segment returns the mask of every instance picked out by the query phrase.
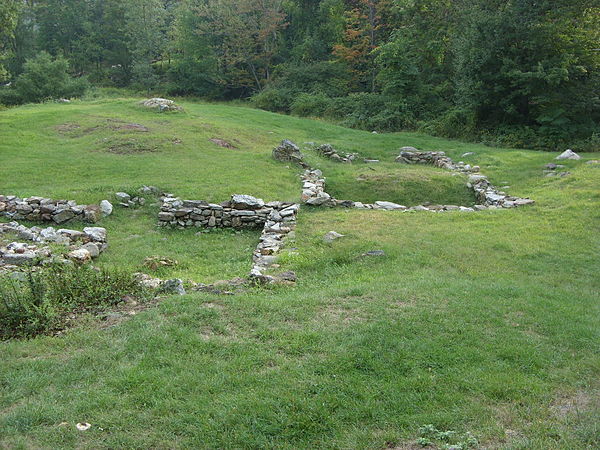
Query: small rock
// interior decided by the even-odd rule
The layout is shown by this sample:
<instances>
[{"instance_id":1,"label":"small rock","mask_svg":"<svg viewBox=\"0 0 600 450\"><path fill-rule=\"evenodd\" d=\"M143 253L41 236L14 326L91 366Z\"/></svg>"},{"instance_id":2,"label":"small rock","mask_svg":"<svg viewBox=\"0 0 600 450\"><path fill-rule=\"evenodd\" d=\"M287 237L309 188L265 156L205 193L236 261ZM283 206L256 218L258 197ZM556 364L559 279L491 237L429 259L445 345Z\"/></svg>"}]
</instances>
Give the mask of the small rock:
<instances>
[{"instance_id":1,"label":"small rock","mask_svg":"<svg viewBox=\"0 0 600 450\"><path fill-rule=\"evenodd\" d=\"M404 210L408 207L401 205L391 202L383 201L377 201L376 200L375 205L382 209L387 210Z\"/></svg>"},{"instance_id":2,"label":"small rock","mask_svg":"<svg viewBox=\"0 0 600 450\"><path fill-rule=\"evenodd\" d=\"M368 251L362 254L361 256L368 256L366 257L373 256L385 256L385 252L382 250L371 250L373 251Z\"/></svg>"},{"instance_id":3,"label":"small rock","mask_svg":"<svg viewBox=\"0 0 600 450\"><path fill-rule=\"evenodd\" d=\"M470 156L476 154L473 152L467 152L465 153L464 153L460 156L463 157Z\"/></svg>"},{"instance_id":4,"label":"small rock","mask_svg":"<svg viewBox=\"0 0 600 450\"><path fill-rule=\"evenodd\" d=\"M95 244L90 242L82 246L81 248L88 251L90 254L91 258L96 258L99 256L100 252L99 246Z\"/></svg>"},{"instance_id":5,"label":"small rock","mask_svg":"<svg viewBox=\"0 0 600 450\"><path fill-rule=\"evenodd\" d=\"M91 425L92 424L87 423L83 422L85 423L78 423L76 424L76 428L80 431L86 431L90 429Z\"/></svg>"},{"instance_id":6,"label":"small rock","mask_svg":"<svg viewBox=\"0 0 600 450\"><path fill-rule=\"evenodd\" d=\"M107 200L102 200L100 203L100 209L103 216L104 217L111 215L113 210L113 205Z\"/></svg>"},{"instance_id":7,"label":"small rock","mask_svg":"<svg viewBox=\"0 0 600 450\"><path fill-rule=\"evenodd\" d=\"M590 160L585 163L591 165L600 164L600 160Z\"/></svg>"},{"instance_id":8,"label":"small rock","mask_svg":"<svg viewBox=\"0 0 600 450\"><path fill-rule=\"evenodd\" d=\"M332 242L345 236L346 235L343 235L334 231L329 231L331 232L326 233L323 238L323 241L327 243L332 243Z\"/></svg>"},{"instance_id":9,"label":"small rock","mask_svg":"<svg viewBox=\"0 0 600 450\"><path fill-rule=\"evenodd\" d=\"M185 295L186 292L183 286L183 281L180 279L171 279L163 282L161 288L164 293L170 294Z\"/></svg>"},{"instance_id":10,"label":"small rock","mask_svg":"<svg viewBox=\"0 0 600 450\"><path fill-rule=\"evenodd\" d=\"M128 194L124 192L117 192L115 195L116 199L121 203L127 203L131 200L131 196Z\"/></svg>"},{"instance_id":11,"label":"small rock","mask_svg":"<svg viewBox=\"0 0 600 450\"><path fill-rule=\"evenodd\" d=\"M69 259L78 263L82 264L90 261L92 257L90 252L83 248L79 248L81 249L74 250L70 252L66 255L68 259Z\"/></svg>"}]
</instances>

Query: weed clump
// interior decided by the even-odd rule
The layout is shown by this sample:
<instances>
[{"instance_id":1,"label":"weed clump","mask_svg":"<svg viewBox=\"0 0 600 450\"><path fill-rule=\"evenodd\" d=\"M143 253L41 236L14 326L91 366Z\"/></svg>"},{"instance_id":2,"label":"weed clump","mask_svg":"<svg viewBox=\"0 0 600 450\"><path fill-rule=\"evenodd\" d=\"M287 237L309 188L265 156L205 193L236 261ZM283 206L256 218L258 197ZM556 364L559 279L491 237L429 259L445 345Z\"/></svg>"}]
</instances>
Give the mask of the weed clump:
<instances>
[{"instance_id":1,"label":"weed clump","mask_svg":"<svg viewBox=\"0 0 600 450\"><path fill-rule=\"evenodd\" d=\"M97 312L121 302L125 296L133 296L143 300L149 295L138 283L133 275L122 271L97 270L88 266L56 264L41 272L30 272L22 279L0 277L0 340L15 338L28 338L43 334L49 334L65 327L68 315L86 312Z\"/></svg>"}]
</instances>

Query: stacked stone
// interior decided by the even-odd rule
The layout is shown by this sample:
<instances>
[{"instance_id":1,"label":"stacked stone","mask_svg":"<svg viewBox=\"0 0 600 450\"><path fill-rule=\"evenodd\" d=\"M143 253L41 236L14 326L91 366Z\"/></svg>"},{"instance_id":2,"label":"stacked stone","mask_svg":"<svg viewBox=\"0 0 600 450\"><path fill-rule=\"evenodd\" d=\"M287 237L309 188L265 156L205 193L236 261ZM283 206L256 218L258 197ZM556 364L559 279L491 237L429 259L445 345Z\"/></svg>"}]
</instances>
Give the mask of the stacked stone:
<instances>
[{"instance_id":1,"label":"stacked stone","mask_svg":"<svg viewBox=\"0 0 600 450\"><path fill-rule=\"evenodd\" d=\"M467 173L478 172L481 168L478 166L471 166L462 162L463 161L456 163L442 151L419 151L412 147L403 147L400 154L394 161L409 164L429 164L440 168Z\"/></svg>"},{"instance_id":2,"label":"stacked stone","mask_svg":"<svg viewBox=\"0 0 600 450\"><path fill-rule=\"evenodd\" d=\"M58 200L54 200L47 198L34 196L26 198L20 198L16 196L12 196L0 195L0 214L15 220L23 220L53 222L59 224L66 222L73 219L81 219L93 223L100 219L101 214L100 207L96 205L77 205L76 201Z\"/></svg>"},{"instance_id":3,"label":"stacked stone","mask_svg":"<svg viewBox=\"0 0 600 450\"><path fill-rule=\"evenodd\" d=\"M499 190L493 185L489 181L484 175L470 175L467 186L474 190L476 196L480 204L475 206L475 210L505 208L512 208L520 206L529 205L534 203L534 201L528 198L522 198L510 196Z\"/></svg>"},{"instance_id":4,"label":"stacked stone","mask_svg":"<svg viewBox=\"0 0 600 450\"><path fill-rule=\"evenodd\" d=\"M173 111L179 111L183 109L173 101L168 99L160 98L152 98L144 101L140 102L143 106L147 108L156 110L160 112Z\"/></svg>"},{"instance_id":5,"label":"stacked stone","mask_svg":"<svg viewBox=\"0 0 600 450\"><path fill-rule=\"evenodd\" d=\"M349 154L347 153L342 155L329 144L324 144L317 147L316 151L326 157L335 161L345 163L350 163L357 159L357 154Z\"/></svg>"},{"instance_id":6,"label":"stacked stone","mask_svg":"<svg viewBox=\"0 0 600 450\"><path fill-rule=\"evenodd\" d=\"M304 156L301 152L299 147L295 143L287 139L282 141L280 145L273 149L272 154L273 158L279 161L284 162L289 162L300 165L301 167L309 169L309 165L304 162Z\"/></svg>"},{"instance_id":7,"label":"stacked stone","mask_svg":"<svg viewBox=\"0 0 600 450\"><path fill-rule=\"evenodd\" d=\"M303 203L314 206L336 206L336 202L325 190L325 180L320 169L308 169L303 173L301 177L303 185L301 199Z\"/></svg>"},{"instance_id":8,"label":"stacked stone","mask_svg":"<svg viewBox=\"0 0 600 450\"><path fill-rule=\"evenodd\" d=\"M16 222L0 224L0 236L8 233L17 235L17 239L34 243L30 244L19 242L12 242L4 246L0 246L0 273L17 271L21 266L41 265L53 260L61 261L70 260L83 263L97 257L108 247L106 229L98 227L87 227L81 232L76 230L33 227L29 228ZM52 249L42 245L50 243L65 245L69 251L55 256Z\"/></svg>"},{"instance_id":9,"label":"stacked stone","mask_svg":"<svg viewBox=\"0 0 600 450\"><path fill-rule=\"evenodd\" d=\"M219 204L208 203L204 201L192 200L184 200L174 197L164 197L159 216L159 225L164 226L221 228L260 228L264 226L276 202L266 203L262 200L251 196L234 194L230 200Z\"/></svg>"},{"instance_id":10,"label":"stacked stone","mask_svg":"<svg viewBox=\"0 0 600 450\"><path fill-rule=\"evenodd\" d=\"M275 205L264 226L259 243L253 255L253 266L250 273L251 280L261 283L295 282L295 275L291 272L275 275L266 275L264 272L273 267L277 259L277 255L283 246L286 238L294 231L296 224L296 218L300 206L299 204L278 202L280 203Z\"/></svg>"}]
</instances>

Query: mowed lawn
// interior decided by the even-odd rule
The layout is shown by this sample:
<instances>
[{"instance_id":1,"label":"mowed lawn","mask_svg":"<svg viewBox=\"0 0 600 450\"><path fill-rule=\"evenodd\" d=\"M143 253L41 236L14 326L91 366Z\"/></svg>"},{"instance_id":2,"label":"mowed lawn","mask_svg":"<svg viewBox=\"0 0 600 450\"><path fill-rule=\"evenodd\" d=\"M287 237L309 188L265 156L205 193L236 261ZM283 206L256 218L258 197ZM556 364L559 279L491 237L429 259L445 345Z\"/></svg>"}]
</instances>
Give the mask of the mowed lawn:
<instances>
[{"instance_id":1,"label":"mowed lawn","mask_svg":"<svg viewBox=\"0 0 600 450\"><path fill-rule=\"evenodd\" d=\"M481 166L483 174L512 194L536 199L535 207L475 213L386 212L302 208L295 238L281 257L282 269L297 272L298 286L250 290L235 296L201 294L164 298L159 304L108 328L94 318L60 336L0 343L0 448L418 448L419 428L432 423L440 431L456 431L456 443L469 431L483 448L554 449L599 448L600 435L600 166L584 163L600 155L586 154L583 161L567 161L570 177L545 178L541 169L557 154L483 147L411 133L375 134L235 106L185 102L182 114L155 114L136 107L136 99L103 99L94 101L28 106L0 112L0 193L71 198L83 203L100 201L119 190L133 191L147 183L188 198L222 201L234 192L252 194L268 200L296 200L300 193L299 170L271 160L270 151L283 137L301 142L329 142L342 150L382 160L380 164L343 166L306 152L312 165L322 168L336 196L358 200L390 200L409 205L427 201L460 204L473 200L462 188L465 180L428 167L399 166L392 162L400 147L409 145L426 150L444 150L453 158ZM205 281L246 275L259 232L234 233L226 230L198 235L194 231L164 230L155 228L156 206L135 210L114 209L116 214L100 223L108 229L111 247L98 264L142 271L143 257L156 254L177 259L180 265L159 274ZM325 245L321 237L332 229L347 236ZM223 149L207 140L215 137L228 140L239 148ZM114 124L142 124L149 132L117 129ZM363 256L369 250L384 250L385 256ZM90 422L90 430L77 431L77 422Z\"/></svg>"}]
</instances>

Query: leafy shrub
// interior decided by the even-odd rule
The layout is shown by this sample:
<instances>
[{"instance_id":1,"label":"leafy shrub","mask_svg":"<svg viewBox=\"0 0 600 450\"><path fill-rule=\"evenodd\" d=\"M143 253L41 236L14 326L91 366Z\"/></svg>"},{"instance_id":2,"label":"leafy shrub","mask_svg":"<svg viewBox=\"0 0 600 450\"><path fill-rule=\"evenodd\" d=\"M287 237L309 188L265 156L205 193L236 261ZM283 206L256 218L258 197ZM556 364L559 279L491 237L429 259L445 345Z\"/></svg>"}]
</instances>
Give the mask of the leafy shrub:
<instances>
[{"instance_id":1,"label":"leafy shrub","mask_svg":"<svg viewBox=\"0 0 600 450\"><path fill-rule=\"evenodd\" d=\"M344 96L348 94L350 90L351 78L351 73L346 65L340 62L322 61L306 64L285 64L278 66L273 75L274 80L273 87L286 90L296 94L301 93L322 93L329 97L335 97Z\"/></svg>"},{"instance_id":2,"label":"leafy shrub","mask_svg":"<svg viewBox=\"0 0 600 450\"><path fill-rule=\"evenodd\" d=\"M325 112L325 116L334 119L342 118L342 124L348 127L369 130L395 131L414 126L414 119L412 114L406 109L404 104L389 102L384 95L373 93L355 93L347 96L333 99L330 105Z\"/></svg>"},{"instance_id":3,"label":"leafy shrub","mask_svg":"<svg viewBox=\"0 0 600 450\"><path fill-rule=\"evenodd\" d=\"M189 59L183 59L174 63L167 73L168 80L167 91L168 95L195 95L210 98L218 98L223 96L223 89L220 78L214 67L214 63L209 60L202 60L198 61Z\"/></svg>"},{"instance_id":4,"label":"leafy shrub","mask_svg":"<svg viewBox=\"0 0 600 450\"><path fill-rule=\"evenodd\" d=\"M38 273L29 273L24 281L0 277L0 339L19 337L28 337L51 332L61 327L67 314L76 311L91 311L117 304L126 295L145 297L145 292L132 275L122 271L98 271L88 266L81 266L58 264L49 267L46 271Z\"/></svg>"},{"instance_id":5,"label":"leafy shrub","mask_svg":"<svg viewBox=\"0 0 600 450\"><path fill-rule=\"evenodd\" d=\"M292 103L291 108L291 112L296 115L304 117L312 116L314 117L318 117L322 116L331 104L331 99L322 93L316 93L312 94L308 93L303 93L298 95Z\"/></svg>"},{"instance_id":6,"label":"leafy shrub","mask_svg":"<svg viewBox=\"0 0 600 450\"><path fill-rule=\"evenodd\" d=\"M13 279L0 280L0 339L6 339L14 337L26 337L46 333L53 329L57 323L57 314L46 294L46 286L40 275L31 273L23 283Z\"/></svg>"},{"instance_id":7,"label":"leafy shrub","mask_svg":"<svg viewBox=\"0 0 600 450\"><path fill-rule=\"evenodd\" d=\"M254 106L260 109L276 112L289 112L294 95L290 90L278 88L268 88L254 95L251 100Z\"/></svg>"},{"instance_id":8,"label":"leafy shrub","mask_svg":"<svg viewBox=\"0 0 600 450\"><path fill-rule=\"evenodd\" d=\"M14 104L32 102L40 102L53 99L79 97L83 95L88 86L88 81L84 78L73 79L69 74L69 62L62 57L52 58L47 52L41 52L35 57L28 60L24 65L24 71L16 80L13 87L9 88L11 92L2 96L1 100Z\"/></svg>"}]
</instances>

